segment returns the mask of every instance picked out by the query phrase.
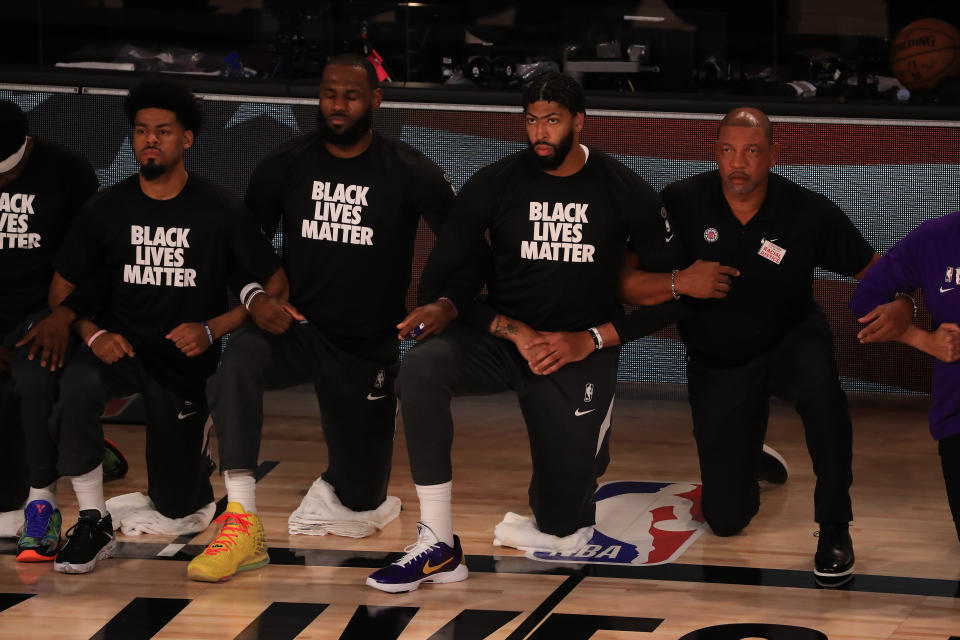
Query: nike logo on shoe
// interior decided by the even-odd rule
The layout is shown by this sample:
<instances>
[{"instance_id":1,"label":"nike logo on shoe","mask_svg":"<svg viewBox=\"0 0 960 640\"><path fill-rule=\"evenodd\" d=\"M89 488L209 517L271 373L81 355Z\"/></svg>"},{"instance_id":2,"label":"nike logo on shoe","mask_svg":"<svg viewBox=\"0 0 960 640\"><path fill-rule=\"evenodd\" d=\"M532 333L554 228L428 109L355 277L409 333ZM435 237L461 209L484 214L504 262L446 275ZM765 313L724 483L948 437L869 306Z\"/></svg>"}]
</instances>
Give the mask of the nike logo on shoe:
<instances>
[{"instance_id":1,"label":"nike logo on shoe","mask_svg":"<svg viewBox=\"0 0 960 640\"><path fill-rule=\"evenodd\" d=\"M452 561L455 558L451 557L437 565L432 566L428 559L423 567L422 571L424 575L428 575L440 569Z\"/></svg>"},{"instance_id":2,"label":"nike logo on shoe","mask_svg":"<svg viewBox=\"0 0 960 640\"><path fill-rule=\"evenodd\" d=\"M585 415L594 411L595 411L595 407L594 409L591 409L583 411L579 410L580 409L575 410L575 416L579 417L580 416Z\"/></svg>"}]
</instances>

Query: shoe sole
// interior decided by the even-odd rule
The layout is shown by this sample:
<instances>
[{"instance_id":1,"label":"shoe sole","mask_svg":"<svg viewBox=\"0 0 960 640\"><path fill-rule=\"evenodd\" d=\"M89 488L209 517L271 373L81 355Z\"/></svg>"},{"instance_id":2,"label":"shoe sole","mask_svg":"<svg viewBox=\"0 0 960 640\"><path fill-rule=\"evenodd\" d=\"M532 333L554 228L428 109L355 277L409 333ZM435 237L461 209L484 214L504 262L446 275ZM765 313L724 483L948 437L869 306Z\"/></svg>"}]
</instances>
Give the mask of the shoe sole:
<instances>
[{"instance_id":1,"label":"shoe sole","mask_svg":"<svg viewBox=\"0 0 960 640\"><path fill-rule=\"evenodd\" d=\"M207 575L198 572L192 574L188 566L188 578L195 581L214 583L227 582L236 574L243 572L258 569L270 563L268 554L263 559L259 559L239 566L234 573L219 577Z\"/></svg>"},{"instance_id":2,"label":"shoe sole","mask_svg":"<svg viewBox=\"0 0 960 640\"><path fill-rule=\"evenodd\" d=\"M820 575L815 573L814 579L817 585L824 588L836 588L847 584L854 578L854 574L851 572L846 574L840 575L833 574L829 575Z\"/></svg>"},{"instance_id":3,"label":"shoe sole","mask_svg":"<svg viewBox=\"0 0 960 640\"><path fill-rule=\"evenodd\" d=\"M117 540L114 538L98 552L94 559L89 562L81 564L77 564L66 562L54 562L54 570L61 573L70 574L82 574L92 572L98 560L108 559L114 555L117 547Z\"/></svg>"},{"instance_id":4,"label":"shoe sole","mask_svg":"<svg viewBox=\"0 0 960 640\"><path fill-rule=\"evenodd\" d=\"M466 580L469 576L469 572L465 564L460 564L457 568L451 571L435 574L410 583L406 583L390 584L377 582L370 577L365 580L367 585L379 590L390 593L404 593L416 590L423 583L430 583L441 584L452 583Z\"/></svg>"},{"instance_id":5,"label":"shoe sole","mask_svg":"<svg viewBox=\"0 0 960 640\"><path fill-rule=\"evenodd\" d=\"M852 564L850 568L845 571L841 572L823 572L819 571L815 568L813 572L816 577L825 578L840 578L854 574L854 567Z\"/></svg>"},{"instance_id":6,"label":"shoe sole","mask_svg":"<svg viewBox=\"0 0 960 640\"><path fill-rule=\"evenodd\" d=\"M761 480L764 482L774 485L784 485L789 478L789 468L785 460L775 449L764 443L762 446L762 452L766 454L778 462L783 467L785 478L782 482L775 482L768 480Z\"/></svg>"},{"instance_id":7,"label":"shoe sole","mask_svg":"<svg viewBox=\"0 0 960 640\"><path fill-rule=\"evenodd\" d=\"M16 560L19 562L31 563L42 562L50 562L55 560L57 556L57 552L55 552L51 555L46 555L34 549L25 549L16 555Z\"/></svg>"}]
</instances>

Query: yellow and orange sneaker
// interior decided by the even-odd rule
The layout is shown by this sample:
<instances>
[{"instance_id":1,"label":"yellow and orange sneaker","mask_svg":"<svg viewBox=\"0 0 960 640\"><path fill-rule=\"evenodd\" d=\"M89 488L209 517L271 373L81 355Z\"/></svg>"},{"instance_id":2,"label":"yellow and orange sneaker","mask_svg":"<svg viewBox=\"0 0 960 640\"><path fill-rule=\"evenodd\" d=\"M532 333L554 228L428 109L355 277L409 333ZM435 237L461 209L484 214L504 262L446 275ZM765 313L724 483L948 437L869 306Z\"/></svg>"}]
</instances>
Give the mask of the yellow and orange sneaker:
<instances>
[{"instance_id":1,"label":"yellow and orange sneaker","mask_svg":"<svg viewBox=\"0 0 960 640\"><path fill-rule=\"evenodd\" d=\"M259 568L269 562L263 527L259 518L256 514L245 511L240 503L230 501L226 510L214 523L222 525L219 533L208 546L189 563L187 572L190 579L207 582L219 582L229 580L235 573Z\"/></svg>"}]
</instances>

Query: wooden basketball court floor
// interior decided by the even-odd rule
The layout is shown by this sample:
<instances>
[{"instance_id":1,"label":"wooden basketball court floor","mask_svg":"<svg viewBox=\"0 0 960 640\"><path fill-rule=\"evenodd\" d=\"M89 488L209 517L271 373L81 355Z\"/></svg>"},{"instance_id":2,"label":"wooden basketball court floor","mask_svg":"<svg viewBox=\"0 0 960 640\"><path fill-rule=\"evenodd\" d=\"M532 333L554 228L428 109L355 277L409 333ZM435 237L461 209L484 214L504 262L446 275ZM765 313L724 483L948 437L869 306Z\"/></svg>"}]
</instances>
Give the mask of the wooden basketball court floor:
<instances>
[{"instance_id":1,"label":"wooden basketball court floor","mask_svg":"<svg viewBox=\"0 0 960 640\"><path fill-rule=\"evenodd\" d=\"M960 549L949 514L935 445L927 433L924 399L851 399L855 433L854 486L856 577L842 589L818 589L811 572L816 526L812 520L813 476L798 417L782 403L773 406L767 440L785 456L792 470L788 484L761 493L761 511L744 533L727 539L704 533L674 563L650 567L555 564L526 559L521 552L492 545L493 529L507 511L526 513L529 455L518 406L510 395L456 400L454 407L458 426L455 443L454 514L471 573L467 582L424 586L412 593L391 595L363 586L367 573L393 559L415 538L418 512L402 434L398 433L390 492L404 502L402 515L377 535L364 539L288 535L286 520L322 468L325 457L315 403L308 390L297 389L269 394L257 500L271 547L271 565L220 584L191 583L185 576L187 562L213 535L212 529L194 537L122 536L118 557L100 563L92 575L57 575L48 564L17 564L12 540L0 540L0 638L159 638L517 639L522 638L720 640L766 637L770 640L851 639L960 640ZM616 402L611 445L612 461L604 480L697 482L698 472L688 407L683 399L661 400L627 389ZM108 497L145 488L142 427L109 424L106 430L132 460L129 477L106 485ZM76 505L65 484L59 494L66 524L76 522ZM224 495L221 478L213 477L218 497Z\"/></svg>"}]
</instances>

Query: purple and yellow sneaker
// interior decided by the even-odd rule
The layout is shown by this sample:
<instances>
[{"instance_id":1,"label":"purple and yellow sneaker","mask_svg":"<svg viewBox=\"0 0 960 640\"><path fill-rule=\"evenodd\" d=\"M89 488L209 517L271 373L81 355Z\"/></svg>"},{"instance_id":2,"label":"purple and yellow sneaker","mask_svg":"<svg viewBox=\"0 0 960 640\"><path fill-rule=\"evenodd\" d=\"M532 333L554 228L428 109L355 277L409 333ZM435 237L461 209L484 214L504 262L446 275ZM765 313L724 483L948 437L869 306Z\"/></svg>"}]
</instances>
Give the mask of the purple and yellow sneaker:
<instances>
[{"instance_id":1,"label":"purple and yellow sneaker","mask_svg":"<svg viewBox=\"0 0 960 640\"><path fill-rule=\"evenodd\" d=\"M46 500L35 500L27 504L24 510L24 526L17 544L17 562L41 562L52 561L56 558L59 548L62 519L60 512L56 509Z\"/></svg>"},{"instance_id":2,"label":"purple and yellow sneaker","mask_svg":"<svg viewBox=\"0 0 960 640\"><path fill-rule=\"evenodd\" d=\"M418 541L407 547L404 556L394 563L371 574L366 580L367 585L388 593L398 593L416 590L423 582L438 583L448 583L461 581L468 578L469 572L463 561L463 555L459 538L455 535L453 548L438 540L431 528L421 522L418 526Z\"/></svg>"}]
</instances>

